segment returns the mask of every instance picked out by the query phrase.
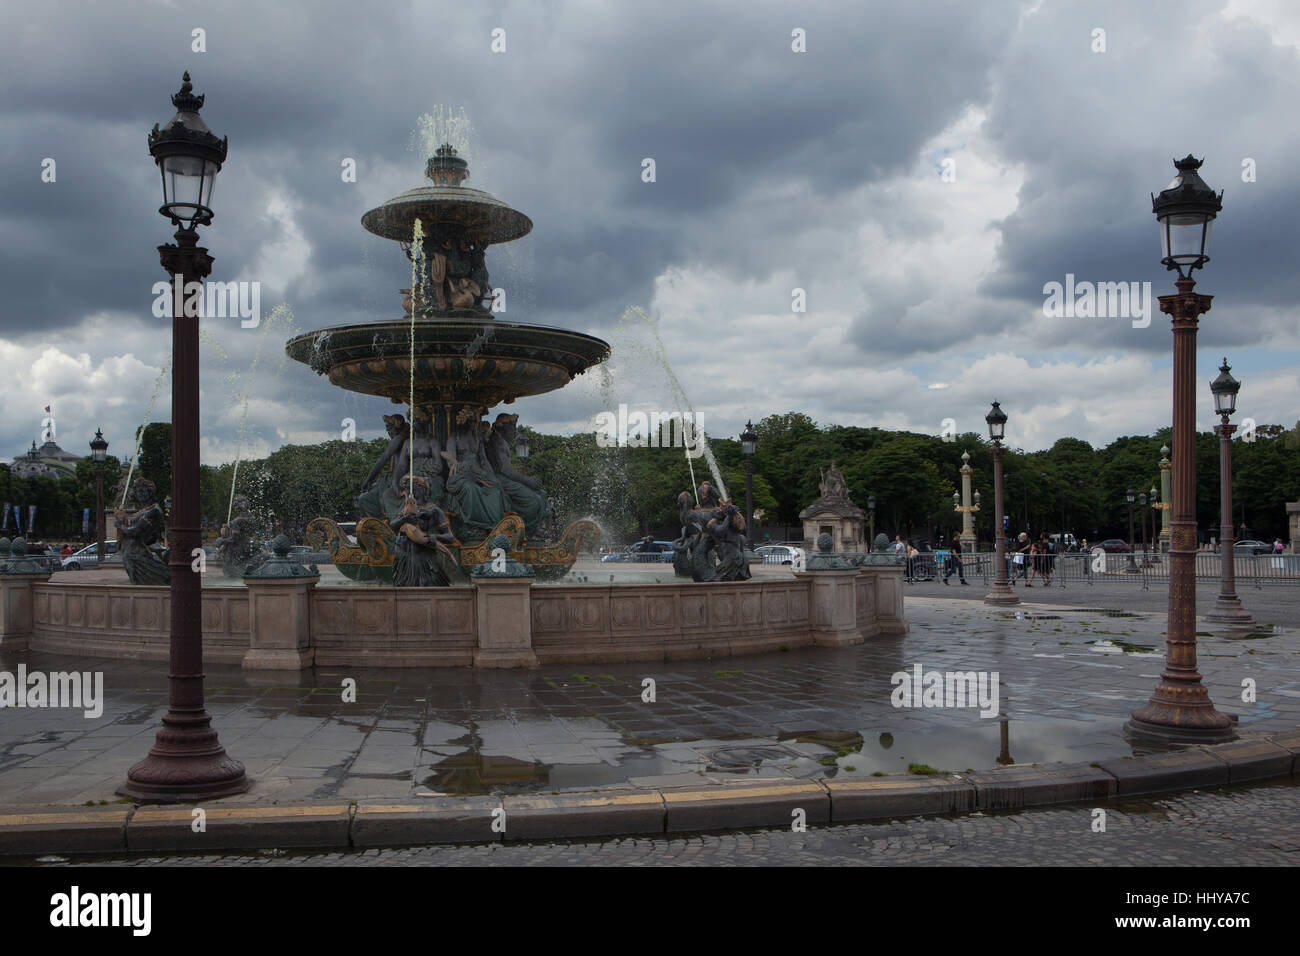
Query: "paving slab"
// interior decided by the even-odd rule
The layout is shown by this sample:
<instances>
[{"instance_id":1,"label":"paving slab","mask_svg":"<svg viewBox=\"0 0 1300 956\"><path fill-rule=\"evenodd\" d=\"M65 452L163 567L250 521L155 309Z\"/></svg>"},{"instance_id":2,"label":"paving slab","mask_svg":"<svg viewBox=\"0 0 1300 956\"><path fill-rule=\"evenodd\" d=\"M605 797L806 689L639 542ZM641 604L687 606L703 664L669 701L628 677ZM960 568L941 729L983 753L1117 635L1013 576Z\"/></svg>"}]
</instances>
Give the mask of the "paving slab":
<instances>
[{"instance_id":1,"label":"paving slab","mask_svg":"<svg viewBox=\"0 0 1300 956\"><path fill-rule=\"evenodd\" d=\"M902 776L860 780L825 780L823 784L829 795L832 820L836 822L867 820L969 811L975 807L975 789L973 784L955 776Z\"/></svg>"},{"instance_id":2,"label":"paving slab","mask_svg":"<svg viewBox=\"0 0 1300 956\"><path fill-rule=\"evenodd\" d=\"M981 810L1004 809L1081 801L1101 801L1113 797L1117 791L1116 778L1098 767L1080 764L1073 765L1056 764L1040 766L1014 766L960 775L975 787L975 807Z\"/></svg>"},{"instance_id":3,"label":"paving slab","mask_svg":"<svg viewBox=\"0 0 1300 956\"><path fill-rule=\"evenodd\" d=\"M31 855L59 852L119 852L126 849L126 826L134 808L129 805L79 809L47 808L36 812L0 813L0 856Z\"/></svg>"},{"instance_id":4,"label":"paving slab","mask_svg":"<svg viewBox=\"0 0 1300 956\"><path fill-rule=\"evenodd\" d=\"M1207 748L1217 758L1225 761L1228 766L1230 783L1272 778L1291 774L1296 756L1292 751L1271 741L1258 740L1243 740Z\"/></svg>"},{"instance_id":5,"label":"paving slab","mask_svg":"<svg viewBox=\"0 0 1300 956\"><path fill-rule=\"evenodd\" d=\"M1229 782L1228 763L1204 748L1195 747L1176 752L1151 754L1140 757L1099 761L1100 768L1116 778L1118 796L1221 785Z\"/></svg>"},{"instance_id":6,"label":"paving slab","mask_svg":"<svg viewBox=\"0 0 1300 956\"><path fill-rule=\"evenodd\" d=\"M492 826L504 810L500 797L465 796L461 797L429 797L418 803L358 803L351 829L352 845L359 847L399 846L469 842L500 842L504 835Z\"/></svg>"},{"instance_id":7,"label":"paving slab","mask_svg":"<svg viewBox=\"0 0 1300 956\"><path fill-rule=\"evenodd\" d=\"M795 810L803 810L803 822L809 824L830 822L830 802L827 790L819 783L764 783L757 784L739 784L706 789L662 791L666 814L665 828L668 832L697 831L767 826L789 825L796 819Z\"/></svg>"},{"instance_id":8,"label":"paving slab","mask_svg":"<svg viewBox=\"0 0 1300 956\"><path fill-rule=\"evenodd\" d=\"M663 796L657 791L645 790L604 794L580 793L549 795L507 796L502 800L506 811L505 840L520 840L660 833L664 832L666 811Z\"/></svg>"},{"instance_id":9,"label":"paving slab","mask_svg":"<svg viewBox=\"0 0 1300 956\"><path fill-rule=\"evenodd\" d=\"M144 806L136 810L126 827L126 843L130 850L158 850L196 852L237 848L316 847L347 845L351 807L345 803L328 804L261 806ZM203 810L202 829L197 831L195 809Z\"/></svg>"}]
</instances>

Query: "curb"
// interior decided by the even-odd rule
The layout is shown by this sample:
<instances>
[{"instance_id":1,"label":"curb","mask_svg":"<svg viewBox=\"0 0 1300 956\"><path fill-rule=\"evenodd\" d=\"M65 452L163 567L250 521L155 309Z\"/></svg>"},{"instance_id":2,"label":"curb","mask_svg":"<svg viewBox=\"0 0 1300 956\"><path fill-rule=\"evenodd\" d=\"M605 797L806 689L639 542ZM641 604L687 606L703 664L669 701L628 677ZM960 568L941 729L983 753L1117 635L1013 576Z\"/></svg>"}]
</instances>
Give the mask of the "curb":
<instances>
[{"instance_id":1,"label":"curb","mask_svg":"<svg viewBox=\"0 0 1300 956\"><path fill-rule=\"evenodd\" d=\"M625 789L579 793L419 798L419 802L328 803L203 807L204 829L195 831L195 806L34 807L0 814L0 858L57 853L98 854L181 851L186 852L278 848L358 848L644 835L807 824L827 824L1076 803L1290 777L1300 773L1300 731L1090 764L1025 765L962 774L849 780L748 779L706 788Z\"/></svg>"}]
</instances>

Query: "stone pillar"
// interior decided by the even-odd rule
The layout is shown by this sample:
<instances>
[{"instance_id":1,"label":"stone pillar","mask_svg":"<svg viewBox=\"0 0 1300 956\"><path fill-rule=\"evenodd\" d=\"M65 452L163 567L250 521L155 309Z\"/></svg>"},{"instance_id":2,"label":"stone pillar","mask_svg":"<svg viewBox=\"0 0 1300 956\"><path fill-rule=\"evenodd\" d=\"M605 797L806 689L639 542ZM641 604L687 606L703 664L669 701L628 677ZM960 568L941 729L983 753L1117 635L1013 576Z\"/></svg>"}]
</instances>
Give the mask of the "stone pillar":
<instances>
[{"instance_id":1,"label":"stone pillar","mask_svg":"<svg viewBox=\"0 0 1300 956\"><path fill-rule=\"evenodd\" d=\"M1290 550L1292 554L1300 554L1300 501L1287 503L1286 508L1289 522Z\"/></svg>"},{"instance_id":2,"label":"stone pillar","mask_svg":"<svg viewBox=\"0 0 1300 956\"><path fill-rule=\"evenodd\" d=\"M531 577L481 577L476 575L471 578L475 588L478 646L474 652L474 666L488 668L537 667L538 661L531 643Z\"/></svg>"},{"instance_id":3,"label":"stone pillar","mask_svg":"<svg viewBox=\"0 0 1300 956\"><path fill-rule=\"evenodd\" d=\"M47 582L51 576L50 572L42 570L33 572L10 572L0 573L0 648L7 652L24 651L28 649L33 626L34 584Z\"/></svg>"},{"instance_id":4,"label":"stone pillar","mask_svg":"<svg viewBox=\"0 0 1300 956\"><path fill-rule=\"evenodd\" d=\"M963 514L963 530L958 534L965 553L973 553L976 548L976 538L973 522L975 513L981 510L979 504L972 504L972 470L969 464L970 457L967 452L963 452L961 459L963 463L960 469L961 479L961 505L955 509Z\"/></svg>"},{"instance_id":5,"label":"stone pillar","mask_svg":"<svg viewBox=\"0 0 1300 956\"><path fill-rule=\"evenodd\" d=\"M875 620L881 634L886 635L906 634L910 628L904 615L903 565L890 566L883 563L864 564L858 571L870 580L875 598Z\"/></svg>"},{"instance_id":6,"label":"stone pillar","mask_svg":"<svg viewBox=\"0 0 1300 956\"><path fill-rule=\"evenodd\" d=\"M297 671L314 666L314 649L311 638L310 615L311 595L320 577L296 577L292 578L246 578L249 607L250 646L242 661L242 667L247 670L282 670Z\"/></svg>"},{"instance_id":7,"label":"stone pillar","mask_svg":"<svg viewBox=\"0 0 1300 956\"><path fill-rule=\"evenodd\" d=\"M863 643L865 639L858 626L857 617L856 593L857 569L851 567L845 570L824 570L796 572L795 577L806 579L809 584L809 602L811 631L815 645L837 647Z\"/></svg>"}]
</instances>

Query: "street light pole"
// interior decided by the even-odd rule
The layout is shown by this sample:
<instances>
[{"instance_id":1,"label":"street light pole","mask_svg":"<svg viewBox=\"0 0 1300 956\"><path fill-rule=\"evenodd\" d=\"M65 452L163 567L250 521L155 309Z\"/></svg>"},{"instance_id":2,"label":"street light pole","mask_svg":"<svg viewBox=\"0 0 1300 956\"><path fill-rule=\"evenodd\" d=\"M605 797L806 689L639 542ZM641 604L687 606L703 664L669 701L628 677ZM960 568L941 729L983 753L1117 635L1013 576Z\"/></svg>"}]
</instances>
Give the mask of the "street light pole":
<instances>
[{"instance_id":1,"label":"street light pole","mask_svg":"<svg viewBox=\"0 0 1300 956\"><path fill-rule=\"evenodd\" d=\"M97 543L96 552L96 560L98 565L102 567L105 563L105 527L103 501L103 470L106 459L106 455L109 444L103 437L102 430L97 428L96 434L89 444L92 451L92 458L95 464L96 474L96 506L95 510L96 518L96 526L95 530Z\"/></svg>"},{"instance_id":2,"label":"street light pole","mask_svg":"<svg viewBox=\"0 0 1300 956\"><path fill-rule=\"evenodd\" d=\"M179 91L171 99L178 112L161 130L156 126L149 137L150 151L162 173L164 202L159 211L177 227L176 243L158 247L162 267L173 279L173 350L171 450L173 470L169 568L170 595L169 708L147 758L131 767L125 784L116 792L143 802L191 802L241 793L250 786L242 764L227 755L205 710L200 573L191 569L192 552L199 547L199 351L198 316L186 308L188 284L198 286L210 273L213 260L198 243L197 226L210 224L213 214L209 206L214 179L226 157L227 141L216 139L198 114L205 97L193 94L188 72Z\"/></svg>"},{"instance_id":3,"label":"street light pole","mask_svg":"<svg viewBox=\"0 0 1300 956\"><path fill-rule=\"evenodd\" d=\"M1000 403L995 400L986 418L993 446L995 497L995 509L994 522L996 575L992 591L984 598L984 603L994 605L1012 605L1021 603L1019 597L1013 592L1007 579L1006 556L1006 533L1003 528L1004 504L1002 461L1003 449L1002 442L1005 436L1006 414L1000 408Z\"/></svg>"},{"instance_id":4,"label":"street light pole","mask_svg":"<svg viewBox=\"0 0 1300 956\"><path fill-rule=\"evenodd\" d=\"M746 478L746 507L745 512L746 534L752 543L753 530L752 526L753 510L753 490L752 486L753 470L753 456L756 450L757 435L750 420L740 438L742 452L745 458Z\"/></svg>"},{"instance_id":5,"label":"street light pole","mask_svg":"<svg viewBox=\"0 0 1300 956\"><path fill-rule=\"evenodd\" d=\"M869 529L868 552L874 552L875 526L875 514L877 501L875 497L872 493L868 498Z\"/></svg>"},{"instance_id":6,"label":"street light pole","mask_svg":"<svg viewBox=\"0 0 1300 956\"><path fill-rule=\"evenodd\" d=\"M1207 253L1211 225L1223 203L1195 172L1202 164L1190 156L1174 164L1180 173L1174 183L1153 200L1153 210L1161 226L1165 266L1179 271L1176 294L1159 297L1161 312L1171 316L1173 335L1173 432L1172 501L1174 509L1171 538L1169 596L1165 669L1147 704L1134 711L1124 729L1133 736L1169 742L1214 743L1235 738L1231 719L1215 709L1196 666L1196 605L1195 392L1196 336L1199 316L1210 310L1212 297L1195 293L1190 273L1210 260Z\"/></svg>"},{"instance_id":7,"label":"street light pole","mask_svg":"<svg viewBox=\"0 0 1300 956\"><path fill-rule=\"evenodd\" d=\"M1221 417L1221 423L1214 428L1220 439L1221 522L1220 536L1221 570L1221 588L1214 607L1205 620L1240 627L1250 627L1254 619L1243 607L1235 591L1235 539L1232 517L1232 458L1231 437L1236 428L1229 420L1235 409L1236 398L1241 384L1231 375L1226 356L1219 375L1211 385L1217 411Z\"/></svg>"},{"instance_id":8,"label":"street light pole","mask_svg":"<svg viewBox=\"0 0 1300 956\"><path fill-rule=\"evenodd\" d=\"M1137 573L1139 569L1137 567L1134 560L1133 504L1135 499L1135 494L1131 487L1126 490L1126 500L1128 504L1129 523L1128 546L1129 551L1128 556L1128 565L1126 569L1126 573Z\"/></svg>"}]
</instances>

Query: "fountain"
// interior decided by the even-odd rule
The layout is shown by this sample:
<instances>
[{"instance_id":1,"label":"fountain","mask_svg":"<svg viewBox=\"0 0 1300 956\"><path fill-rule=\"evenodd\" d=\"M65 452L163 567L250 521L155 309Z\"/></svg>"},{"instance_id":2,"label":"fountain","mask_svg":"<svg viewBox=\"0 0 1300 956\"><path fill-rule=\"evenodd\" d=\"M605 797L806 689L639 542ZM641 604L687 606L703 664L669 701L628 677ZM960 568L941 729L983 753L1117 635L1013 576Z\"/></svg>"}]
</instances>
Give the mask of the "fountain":
<instances>
[{"instance_id":1,"label":"fountain","mask_svg":"<svg viewBox=\"0 0 1300 956\"><path fill-rule=\"evenodd\" d=\"M532 567L538 579L560 578L572 567L580 549L593 549L599 540L599 527L585 519L572 522L555 541L544 542L550 503L539 483L510 465L518 416L501 413L491 425L485 420L492 407L558 389L611 354L607 342L579 332L498 319L492 308L500 299L489 283L485 252L490 246L522 238L533 229L528 217L485 192L465 186L469 165L446 143L427 161L426 174L433 184L412 189L365 213L361 224L373 234L398 242L412 263L412 288L403 290L405 319L326 328L296 336L285 345L287 354L341 387L408 406L408 417L385 416L391 443L356 499L358 514L355 544L330 518L315 518L307 527L307 543L329 550L336 567L352 580L391 584L397 538L391 523L403 506L415 478L427 483L427 502L445 512L452 530L448 583L466 583L468 569L490 560L490 542L500 534L510 543L507 558ZM382 485L370 487L390 462L391 470Z\"/></svg>"}]
</instances>

